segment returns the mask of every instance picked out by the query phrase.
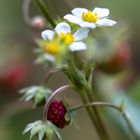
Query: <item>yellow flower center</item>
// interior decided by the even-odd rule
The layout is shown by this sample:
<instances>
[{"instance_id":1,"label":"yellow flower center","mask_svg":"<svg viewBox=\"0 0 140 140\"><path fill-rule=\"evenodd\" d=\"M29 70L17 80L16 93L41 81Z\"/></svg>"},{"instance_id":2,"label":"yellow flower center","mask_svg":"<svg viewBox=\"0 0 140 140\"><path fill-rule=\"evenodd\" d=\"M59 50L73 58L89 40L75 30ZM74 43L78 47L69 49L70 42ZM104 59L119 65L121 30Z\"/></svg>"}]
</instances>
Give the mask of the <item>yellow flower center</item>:
<instances>
[{"instance_id":1,"label":"yellow flower center","mask_svg":"<svg viewBox=\"0 0 140 140\"><path fill-rule=\"evenodd\" d=\"M50 43L48 44L44 47L44 51L47 53L54 55L58 54L60 52L60 48L58 44L56 43Z\"/></svg>"},{"instance_id":2,"label":"yellow flower center","mask_svg":"<svg viewBox=\"0 0 140 140\"><path fill-rule=\"evenodd\" d=\"M98 13L93 13L90 11L87 12L85 13L86 12L82 13L82 17L83 21L94 23L96 23L99 18L97 14Z\"/></svg>"},{"instance_id":3,"label":"yellow flower center","mask_svg":"<svg viewBox=\"0 0 140 140\"><path fill-rule=\"evenodd\" d=\"M74 42L74 36L70 33L65 33L67 34L61 33L60 32L60 37L64 43L64 44L69 45L73 42Z\"/></svg>"}]
</instances>

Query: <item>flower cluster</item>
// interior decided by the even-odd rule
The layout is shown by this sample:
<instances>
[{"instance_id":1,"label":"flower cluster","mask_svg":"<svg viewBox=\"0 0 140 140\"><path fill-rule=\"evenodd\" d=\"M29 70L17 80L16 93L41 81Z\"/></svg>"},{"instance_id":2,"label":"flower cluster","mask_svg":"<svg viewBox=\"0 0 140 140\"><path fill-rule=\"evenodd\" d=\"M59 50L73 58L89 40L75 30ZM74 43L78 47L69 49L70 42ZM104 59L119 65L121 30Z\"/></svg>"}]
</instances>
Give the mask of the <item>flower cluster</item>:
<instances>
[{"instance_id":1,"label":"flower cluster","mask_svg":"<svg viewBox=\"0 0 140 140\"><path fill-rule=\"evenodd\" d=\"M58 62L60 63L64 62L66 58L65 57L70 53L68 52L73 52L86 50L87 46L84 42L84 40L88 37L90 29L95 29L96 27L105 26L112 26L116 24L116 22L107 18L109 14L109 10L104 8L96 8L92 11L90 11L84 8L76 8L71 11L72 13L73 14L68 14L64 16L64 19L74 24L73 26L74 28L71 27L68 23L64 22L57 24L54 30L46 30L41 33L42 38L43 39L39 41L39 46L41 47L42 53L42 58L43 58L49 62L57 64ZM81 28L77 27L78 24L80 27Z\"/></svg>"}]
</instances>

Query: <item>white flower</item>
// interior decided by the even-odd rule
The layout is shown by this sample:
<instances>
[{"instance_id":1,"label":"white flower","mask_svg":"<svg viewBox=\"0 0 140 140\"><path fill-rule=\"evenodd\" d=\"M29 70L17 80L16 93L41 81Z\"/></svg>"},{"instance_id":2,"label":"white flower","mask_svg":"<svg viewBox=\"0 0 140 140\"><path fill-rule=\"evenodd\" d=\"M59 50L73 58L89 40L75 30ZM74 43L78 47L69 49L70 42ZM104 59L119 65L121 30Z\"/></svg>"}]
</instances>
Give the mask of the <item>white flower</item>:
<instances>
[{"instance_id":1,"label":"white flower","mask_svg":"<svg viewBox=\"0 0 140 140\"><path fill-rule=\"evenodd\" d=\"M55 35L56 34L57 34L64 44L65 45L67 45L70 50L70 51L74 52L72 51L78 51L85 50L86 48L85 42L84 44L82 41L83 39L87 38L89 31L89 29L87 28L82 28L78 30L73 34L72 35L71 28L67 23L63 22L62 22L60 23L56 26L54 31L48 30L43 31L41 35L44 40L49 40L49 41L53 40L53 39Z\"/></svg>"},{"instance_id":2,"label":"white flower","mask_svg":"<svg viewBox=\"0 0 140 140\"><path fill-rule=\"evenodd\" d=\"M45 53L44 58L48 59L47 60L52 62L55 61L55 56L60 53L66 48L67 48L71 51L73 52L76 51L81 51L86 49L86 47L85 43L82 42L83 39L87 38L89 31L89 29L87 28L82 28L78 30L73 34L72 33L71 28L67 23L63 22L61 22L56 26L54 30L46 30L41 33L42 38L47 41L45 46L44 49ZM63 48L64 46L65 48Z\"/></svg>"},{"instance_id":3,"label":"white flower","mask_svg":"<svg viewBox=\"0 0 140 140\"><path fill-rule=\"evenodd\" d=\"M90 28L94 29L98 26L114 26L116 23L116 21L111 20L107 18L109 15L109 9L103 8L96 8L92 11L90 11L84 8L76 8L71 11L72 13L73 14L68 14L64 16L64 20L65 19L72 23L77 24L84 28Z\"/></svg>"}]
</instances>

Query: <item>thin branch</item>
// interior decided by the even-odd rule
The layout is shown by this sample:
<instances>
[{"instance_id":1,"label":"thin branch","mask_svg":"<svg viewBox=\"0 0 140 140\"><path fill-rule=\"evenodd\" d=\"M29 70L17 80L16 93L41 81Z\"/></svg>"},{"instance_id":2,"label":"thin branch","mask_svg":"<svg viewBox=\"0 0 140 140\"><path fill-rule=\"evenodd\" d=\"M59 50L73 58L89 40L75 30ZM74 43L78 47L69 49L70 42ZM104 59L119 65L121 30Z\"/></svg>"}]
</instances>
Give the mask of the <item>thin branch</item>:
<instances>
[{"instance_id":1,"label":"thin branch","mask_svg":"<svg viewBox=\"0 0 140 140\"><path fill-rule=\"evenodd\" d=\"M47 84L49 80L53 75L54 74L58 72L62 72L64 70L62 68L58 68L56 69L50 70L46 75L44 80L43 81L42 85L47 85Z\"/></svg>"},{"instance_id":2,"label":"thin branch","mask_svg":"<svg viewBox=\"0 0 140 140\"><path fill-rule=\"evenodd\" d=\"M110 103L102 102L91 102L93 103L88 103L84 105L80 105L70 108L69 111L73 111L83 108L91 106L95 106L93 107L97 106L106 107L110 107L118 111L122 114L122 116L128 127L131 133L135 140L139 140L140 139L136 132L135 131L135 130L131 121L128 116L126 112L122 110L122 108L117 106Z\"/></svg>"}]
</instances>

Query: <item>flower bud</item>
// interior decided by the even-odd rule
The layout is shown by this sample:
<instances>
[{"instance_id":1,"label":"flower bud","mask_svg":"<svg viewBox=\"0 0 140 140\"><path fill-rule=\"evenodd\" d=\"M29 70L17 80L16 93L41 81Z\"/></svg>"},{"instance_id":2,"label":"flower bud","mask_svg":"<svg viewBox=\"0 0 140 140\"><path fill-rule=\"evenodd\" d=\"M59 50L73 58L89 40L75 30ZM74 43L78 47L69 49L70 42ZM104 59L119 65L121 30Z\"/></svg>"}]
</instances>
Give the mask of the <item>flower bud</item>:
<instances>
[{"instance_id":1,"label":"flower bud","mask_svg":"<svg viewBox=\"0 0 140 140\"><path fill-rule=\"evenodd\" d=\"M36 29L41 30L45 28L45 19L41 16L34 16L31 20L31 26L35 28Z\"/></svg>"}]
</instances>

